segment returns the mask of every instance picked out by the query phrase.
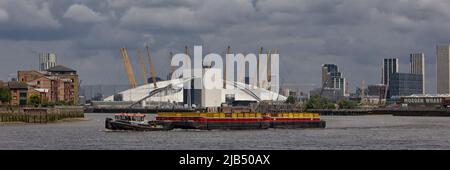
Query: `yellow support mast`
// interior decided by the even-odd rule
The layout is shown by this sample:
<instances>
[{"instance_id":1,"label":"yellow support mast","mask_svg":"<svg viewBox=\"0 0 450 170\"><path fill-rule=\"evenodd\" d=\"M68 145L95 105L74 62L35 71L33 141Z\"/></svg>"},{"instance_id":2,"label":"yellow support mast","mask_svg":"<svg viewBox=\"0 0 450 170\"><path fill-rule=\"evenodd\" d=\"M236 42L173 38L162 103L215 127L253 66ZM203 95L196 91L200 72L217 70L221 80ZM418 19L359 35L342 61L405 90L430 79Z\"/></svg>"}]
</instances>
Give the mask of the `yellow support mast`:
<instances>
[{"instance_id":1,"label":"yellow support mast","mask_svg":"<svg viewBox=\"0 0 450 170\"><path fill-rule=\"evenodd\" d=\"M151 55L150 54L150 50L148 46L146 46L146 48L148 56L148 61L150 66L150 70L151 76L154 86L154 88L157 88L156 77L155 71Z\"/></svg>"},{"instance_id":2,"label":"yellow support mast","mask_svg":"<svg viewBox=\"0 0 450 170\"><path fill-rule=\"evenodd\" d=\"M137 54L139 61L139 62L141 66L141 71L143 75L143 80L144 84L148 84L147 75L147 73L144 60L143 55L142 57L141 53L139 49L137 50Z\"/></svg>"},{"instance_id":3,"label":"yellow support mast","mask_svg":"<svg viewBox=\"0 0 450 170\"><path fill-rule=\"evenodd\" d=\"M134 74L130 63L128 55L125 48L121 48L120 51L121 51L121 55L124 61L124 64L127 75L130 82L131 89L132 88L136 88L137 83L136 82Z\"/></svg>"}]
</instances>

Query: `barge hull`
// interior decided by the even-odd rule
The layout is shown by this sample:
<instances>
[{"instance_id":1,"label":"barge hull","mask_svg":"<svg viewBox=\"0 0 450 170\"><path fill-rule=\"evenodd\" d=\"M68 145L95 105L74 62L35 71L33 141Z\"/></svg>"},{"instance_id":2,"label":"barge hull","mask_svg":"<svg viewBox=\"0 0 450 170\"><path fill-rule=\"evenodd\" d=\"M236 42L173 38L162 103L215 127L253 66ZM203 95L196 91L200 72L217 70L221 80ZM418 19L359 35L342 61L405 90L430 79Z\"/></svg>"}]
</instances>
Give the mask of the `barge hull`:
<instances>
[{"instance_id":1,"label":"barge hull","mask_svg":"<svg viewBox=\"0 0 450 170\"><path fill-rule=\"evenodd\" d=\"M272 122L271 124L271 128L288 129L305 128L325 128L326 126L326 122L324 121L315 121L311 122Z\"/></svg>"},{"instance_id":2,"label":"barge hull","mask_svg":"<svg viewBox=\"0 0 450 170\"><path fill-rule=\"evenodd\" d=\"M161 122L163 126L173 128L190 129L213 130L217 129L224 130L244 130L257 129L280 128L290 129L301 128L325 128L326 122L319 119L289 118L215 118L193 117L157 117L157 120Z\"/></svg>"}]
</instances>

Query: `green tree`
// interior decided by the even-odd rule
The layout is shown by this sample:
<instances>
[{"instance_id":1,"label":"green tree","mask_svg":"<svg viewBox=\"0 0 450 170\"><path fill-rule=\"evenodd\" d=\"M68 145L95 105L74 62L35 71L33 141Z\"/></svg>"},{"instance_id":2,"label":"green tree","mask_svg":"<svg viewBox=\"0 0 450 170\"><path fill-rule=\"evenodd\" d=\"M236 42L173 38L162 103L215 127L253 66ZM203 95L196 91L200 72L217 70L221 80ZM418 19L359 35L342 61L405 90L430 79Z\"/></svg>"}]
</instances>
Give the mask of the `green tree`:
<instances>
[{"instance_id":1,"label":"green tree","mask_svg":"<svg viewBox=\"0 0 450 170\"><path fill-rule=\"evenodd\" d=\"M293 96L289 96L285 102L286 103L290 104L294 104L296 102L294 97Z\"/></svg>"},{"instance_id":2,"label":"green tree","mask_svg":"<svg viewBox=\"0 0 450 170\"><path fill-rule=\"evenodd\" d=\"M336 109L336 104L328 99L320 96L318 95L314 95L316 96L311 96L309 100L304 103L303 108L308 109Z\"/></svg>"},{"instance_id":3,"label":"green tree","mask_svg":"<svg viewBox=\"0 0 450 170\"><path fill-rule=\"evenodd\" d=\"M333 103L326 103L323 108L324 109L336 109L336 105Z\"/></svg>"},{"instance_id":4,"label":"green tree","mask_svg":"<svg viewBox=\"0 0 450 170\"><path fill-rule=\"evenodd\" d=\"M305 101L305 106L303 106L307 109L319 109L323 108L323 101L322 103L323 99L319 96L318 95L314 96L311 96L309 100L306 103Z\"/></svg>"},{"instance_id":5,"label":"green tree","mask_svg":"<svg viewBox=\"0 0 450 170\"><path fill-rule=\"evenodd\" d=\"M59 101L55 102L55 105L58 106L64 106L68 105L68 103L64 101Z\"/></svg>"},{"instance_id":6,"label":"green tree","mask_svg":"<svg viewBox=\"0 0 450 170\"><path fill-rule=\"evenodd\" d=\"M32 94L29 98L29 104L31 104L35 106L37 106L42 103L40 96L36 94Z\"/></svg>"},{"instance_id":7,"label":"green tree","mask_svg":"<svg viewBox=\"0 0 450 170\"><path fill-rule=\"evenodd\" d=\"M11 99L11 95L10 90L9 90L5 88L0 88L0 101L3 103L9 103Z\"/></svg>"},{"instance_id":8,"label":"green tree","mask_svg":"<svg viewBox=\"0 0 450 170\"><path fill-rule=\"evenodd\" d=\"M356 108L357 104L357 102L346 99L342 99L338 101L337 104L338 104L340 109L352 109Z\"/></svg>"}]
</instances>

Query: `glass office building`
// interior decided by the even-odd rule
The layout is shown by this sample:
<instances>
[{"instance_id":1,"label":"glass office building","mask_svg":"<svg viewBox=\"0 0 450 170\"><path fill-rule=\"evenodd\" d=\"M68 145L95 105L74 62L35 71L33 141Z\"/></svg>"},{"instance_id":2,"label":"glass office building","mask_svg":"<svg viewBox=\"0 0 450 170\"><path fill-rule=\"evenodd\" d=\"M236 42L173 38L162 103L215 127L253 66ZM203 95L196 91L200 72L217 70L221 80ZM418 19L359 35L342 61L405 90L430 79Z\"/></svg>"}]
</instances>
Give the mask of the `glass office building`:
<instances>
[{"instance_id":1,"label":"glass office building","mask_svg":"<svg viewBox=\"0 0 450 170\"><path fill-rule=\"evenodd\" d=\"M407 96L415 94L423 94L423 79L422 75L418 74L402 73L395 73L391 75L389 83L389 90L388 95L389 97L398 96Z\"/></svg>"}]
</instances>

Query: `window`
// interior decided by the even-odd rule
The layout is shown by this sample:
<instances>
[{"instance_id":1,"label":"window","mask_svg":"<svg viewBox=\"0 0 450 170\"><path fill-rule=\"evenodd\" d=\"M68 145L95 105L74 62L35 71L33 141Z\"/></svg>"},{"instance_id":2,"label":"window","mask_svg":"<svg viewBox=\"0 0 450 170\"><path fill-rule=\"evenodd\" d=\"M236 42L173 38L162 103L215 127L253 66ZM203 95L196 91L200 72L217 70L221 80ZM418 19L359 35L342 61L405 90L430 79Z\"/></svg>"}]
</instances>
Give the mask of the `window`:
<instances>
[{"instance_id":1,"label":"window","mask_svg":"<svg viewBox=\"0 0 450 170\"><path fill-rule=\"evenodd\" d=\"M40 85L40 81L37 81L37 85Z\"/></svg>"}]
</instances>

